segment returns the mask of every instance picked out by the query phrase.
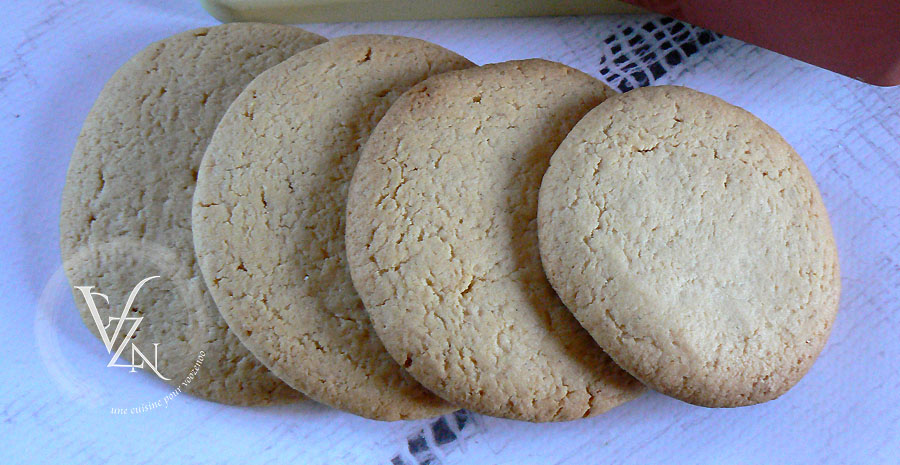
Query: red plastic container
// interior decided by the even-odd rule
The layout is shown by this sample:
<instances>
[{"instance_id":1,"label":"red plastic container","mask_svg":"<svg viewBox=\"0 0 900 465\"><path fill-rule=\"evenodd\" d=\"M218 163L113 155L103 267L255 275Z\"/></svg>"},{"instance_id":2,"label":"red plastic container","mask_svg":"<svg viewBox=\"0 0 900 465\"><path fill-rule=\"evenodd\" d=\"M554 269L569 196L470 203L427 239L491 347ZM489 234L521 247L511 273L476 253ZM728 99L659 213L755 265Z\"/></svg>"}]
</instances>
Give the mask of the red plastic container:
<instances>
[{"instance_id":1,"label":"red plastic container","mask_svg":"<svg viewBox=\"0 0 900 465\"><path fill-rule=\"evenodd\" d=\"M848 76L870 84L885 86L900 85L900 0L758 0L734 1L698 0L622 0L628 3L670 16Z\"/></svg>"}]
</instances>

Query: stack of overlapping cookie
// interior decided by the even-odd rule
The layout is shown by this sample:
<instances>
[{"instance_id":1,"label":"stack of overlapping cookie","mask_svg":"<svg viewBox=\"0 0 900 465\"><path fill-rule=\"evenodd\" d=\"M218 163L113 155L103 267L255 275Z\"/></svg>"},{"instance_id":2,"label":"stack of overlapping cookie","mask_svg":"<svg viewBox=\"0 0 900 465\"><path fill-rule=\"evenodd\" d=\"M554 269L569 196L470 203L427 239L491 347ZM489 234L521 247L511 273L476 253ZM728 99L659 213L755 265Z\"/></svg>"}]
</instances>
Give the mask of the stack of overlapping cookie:
<instances>
[{"instance_id":1,"label":"stack of overlapping cookie","mask_svg":"<svg viewBox=\"0 0 900 465\"><path fill-rule=\"evenodd\" d=\"M149 46L112 77L88 116L72 160L63 197L60 244L72 286L90 285L122 302L136 282L149 275L162 276L135 297L134 311L144 317L134 343L159 344L159 370L176 383L191 369L196 351L208 354L187 392L216 401L244 405L297 401L302 393L317 401L369 418L389 420L429 417L459 408L526 421L560 421L596 415L639 396L646 386L685 401L706 406L740 406L772 400L792 387L809 369L827 339L838 305L839 273L835 246L819 191L801 159L777 133L755 117L716 98L681 87L654 87L618 94L589 75L555 62L528 60L476 66L455 53L418 39L371 34L327 40L296 28L259 24L233 24L183 33ZM83 301L75 299L87 323L92 321Z\"/></svg>"}]
</instances>

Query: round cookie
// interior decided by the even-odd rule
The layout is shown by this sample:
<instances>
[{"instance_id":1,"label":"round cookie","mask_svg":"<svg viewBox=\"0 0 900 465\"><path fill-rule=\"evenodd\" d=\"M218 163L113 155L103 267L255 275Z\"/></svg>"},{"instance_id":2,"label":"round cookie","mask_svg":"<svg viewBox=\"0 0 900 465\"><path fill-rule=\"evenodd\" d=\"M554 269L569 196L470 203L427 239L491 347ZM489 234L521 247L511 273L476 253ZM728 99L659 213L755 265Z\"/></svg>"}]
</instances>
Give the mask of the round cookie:
<instances>
[{"instance_id":1,"label":"round cookie","mask_svg":"<svg viewBox=\"0 0 900 465\"><path fill-rule=\"evenodd\" d=\"M390 420L430 417L455 409L417 383L388 354L377 337L353 286L346 264L344 241L344 215L347 189L363 143L392 102L407 89L430 75L473 65L455 53L421 40L396 36L362 35L341 37L293 57L257 78L232 105L212 139L202 164L194 201L193 222L196 250L207 281L222 314L248 348L286 382L319 401L368 418Z\"/></svg>"},{"instance_id":2,"label":"round cookie","mask_svg":"<svg viewBox=\"0 0 900 465\"><path fill-rule=\"evenodd\" d=\"M590 76L560 64L541 60L526 60L496 64L435 76L411 89L395 103L368 140L351 184L347 217L347 251L353 279L380 336L391 355L428 388L457 405L490 415L532 421L560 421L596 415L639 395L643 387L610 360L557 298L542 272L537 241L536 212L540 180L555 148L581 116L614 92Z\"/></svg>"},{"instance_id":3,"label":"round cookie","mask_svg":"<svg viewBox=\"0 0 900 465\"><path fill-rule=\"evenodd\" d=\"M567 306L616 362L650 387L687 402L713 407L750 405L776 398L795 384L809 369L826 342L838 305L840 286L837 254L827 214L813 179L801 159L781 136L754 116L715 97L681 87L642 88L609 99L581 119L555 153L541 187L538 218L541 254L549 279Z\"/></svg>"},{"instance_id":4,"label":"round cookie","mask_svg":"<svg viewBox=\"0 0 900 465\"><path fill-rule=\"evenodd\" d=\"M160 375L185 392L219 402L242 405L293 402L303 397L262 366L227 328L206 289L195 261L190 221L191 201L198 167L211 133L231 102L256 75L296 53L325 41L322 37L295 27L244 23L191 30L154 43L132 58L108 80L86 120L70 163L62 199L60 226L62 258L71 286L93 286L92 291L108 295L108 305L97 295L94 299L103 325L120 315L133 288L146 277L159 276L146 283L137 294L129 316L141 318L132 345L153 361ZM76 303L86 325L99 337L100 333L82 292L73 289ZM127 320L115 341L114 353L136 320ZM123 351L118 363L141 362L139 356L132 360L131 345ZM190 376L201 357L199 371ZM111 335L116 324L115 320L106 333Z\"/></svg>"}]
</instances>

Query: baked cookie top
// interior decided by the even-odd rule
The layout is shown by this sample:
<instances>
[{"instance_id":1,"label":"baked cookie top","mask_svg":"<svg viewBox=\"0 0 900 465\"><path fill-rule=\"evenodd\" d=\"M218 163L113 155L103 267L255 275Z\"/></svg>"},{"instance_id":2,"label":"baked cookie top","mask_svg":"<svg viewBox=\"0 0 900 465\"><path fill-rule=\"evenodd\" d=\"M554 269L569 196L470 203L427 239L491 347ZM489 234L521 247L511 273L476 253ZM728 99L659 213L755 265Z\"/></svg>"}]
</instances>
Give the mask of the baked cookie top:
<instances>
[{"instance_id":1,"label":"baked cookie top","mask_svg":"<svg viewBox=\"0 0 900 465\"><path fill-rule=\"evenodd\" d=\"M130 317L143 317L134 336L134 345L152 360L154 343L158 343L158 371L174 385L180 385L194 368L200 351L206 352L198 373L183 387L183 391L215 401L233 404L260 404L298 400L302 396L279 380L252 356L228 330L207 291L195 261L190 219L191 201L201 157L219 119L247 83L264 70L301 51L325 41L322 37L294 27L247 23L195 29L152 44L124 64L106 84L86 119L72 156L63 193L60 224L61 248L66 273L72 286L94 286L93 291L109 295L109 305L96 298L102 323L119 316L131 291L142 279L157 275L138 292ZM82 293L73 289L77 305L87 327L100 336ZM131 362L131 349L126 349L121 360ZM124 336L131 327L130 321L119 335Z\"/></svg>"},{"instance_id":2,"label":"baked cookie top","mask_svg":"<svg viewBox=\"0 0 900 465\"><path fill-rule=\"evenodd\" d=\"M612 362L560 302L544 276L539 257L536 219L539 184L553 152L579 118L614 92L596 79L564 65L542 60L526 60L496 64L438 75L413 87L395 103L367 141L352 181L348 203L347 247L352 277L380 336L391 355L428 388L457 405L490 415L533 421L567 420L599 414L642 393L642 386Z\"/></svg>"},{"instance_id":3,"label":"baked cookie top","mask_svg":"<svg viewBox=\"0 0 900 465\"><path fill-rule=\"evenodd\" d=\"M662 86L638 89L609 99L586 115L559 146L542 183L538 216L541 254L548 277L564 302L618 364L652 388L691 403L707 406L741 406L774 399L795 384L808 370L826 342L838 306L840 283L836 249L826 211L815 184L803 161L777 132L749 113L712 96L681 87Z\"/></svg>"},{"instance_id":4,"label":"baked cookie top","mask_svg":"<svg viewBox=\"0 0 900 465\"><path fill-rule=\"evenodd\" d=\"M352 284L346 261L344 231L347 189L363 143L392 102L406 90L431 75L472 65L468 60L434 44L412 38L378 35L343 36L293 57L254 80L227 112L214 136L202 164L194 202L193 221L196 249L205 277L222 314L247 347L286 382L317 400L368 418L390 420L430 417L455 409L421 386L392 359L379 340Z\"/></svg>"}]
</instances>

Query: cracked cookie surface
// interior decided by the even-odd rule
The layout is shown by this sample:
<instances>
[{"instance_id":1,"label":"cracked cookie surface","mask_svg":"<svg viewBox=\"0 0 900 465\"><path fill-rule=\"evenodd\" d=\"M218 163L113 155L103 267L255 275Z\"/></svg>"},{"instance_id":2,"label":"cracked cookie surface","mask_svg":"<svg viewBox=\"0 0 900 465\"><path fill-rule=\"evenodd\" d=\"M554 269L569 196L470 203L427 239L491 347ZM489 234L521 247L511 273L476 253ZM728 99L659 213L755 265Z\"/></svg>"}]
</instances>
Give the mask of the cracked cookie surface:
<instances>
[{"instance_id":1,"label":"cracked cookie surface","mask_svg":"<svg viewBox=\"0 0 900 465\"><path fill-rule=\"evenodd\" d=\"M315 400L370 418L389 420L431 417L455 408L422 387L393 360L380 343L350 279L344 244L344 218L347 190L363 142L394 100L410 87L433 74L473 66L466 59L436 45L416 39L395 36L365 35L341 37L299 54L254 80L232 105L215 134L201 166L193 213L196 248L204 275L222 314L247 347L280 377Z\"/></svg>"},{"instance_id":2,"label":"cracked cookie surface","mask_svg":"<svg viewBox=\"0 0 900 465\"><path fill-rule=\"evenodd\" d=\"M442 74L424 81L399 98L369 138L353 177L348 203L347 247L352 277L380 336L393 357L427 387L453 403L489 415L533 421L569 420L598 414L639 395L644 387L612 362L561 303L546 280L539 259L536 224L537 199L541 178L555 148L581 116L614 92L594 78L562 64L527 59Z\"/></svg>"},{"instance_id":3,"label":"cracked cookie surface","mask_svg":"<svg viewBox=\"0 0 900 465\"><path fill-rule=\"evenodd\" d=\"M247 351L229 330L208 293L195 260L191 230L191 201L201 157L219 119L244 86L260 73L296 53L326 41L322 37L294 27L247 23L191 30L154 43L134 56L107 82L86 119L71 159L61 203L60 244L66 274L72 286L93 286L92 290L109 296L109 306L96 296L99 315L104 323L121 312L132 289L143 279L158 274L138 292L129 316L143 318L134 334L133 345L154 361L154 343L158 343L157 369L172 385L179 386L193 370L201 350L206 353L199 370L182 389L187 393L224 403L254 405L295 401L303 397L272 374ZM86 325L96 336L100 335L80 292L74 291L76 304ZM126 348L121 361L131 361L130 349ZM124 335L133 323L127 322L120 335Z\"/></svg>"},{"instance_id":4,"label":"cracked cookie surface","mask_svg":"<svg viewBox=\"0 0 900 465\"><path fill-rule=\"evenodd\" d=\"M555 152L541 188L538 217L541 255L551 283L582 324L620 365L653 389L691 403L715 407L747 405L771 400L788 390L807 372L825 344L838 307L840 284L837 254L827 214L817 188L803 161L780 135L756 117L717 98L682 87L663 86L638 89L605 101L579 122Z\"/></svg>"}]
</instances>

